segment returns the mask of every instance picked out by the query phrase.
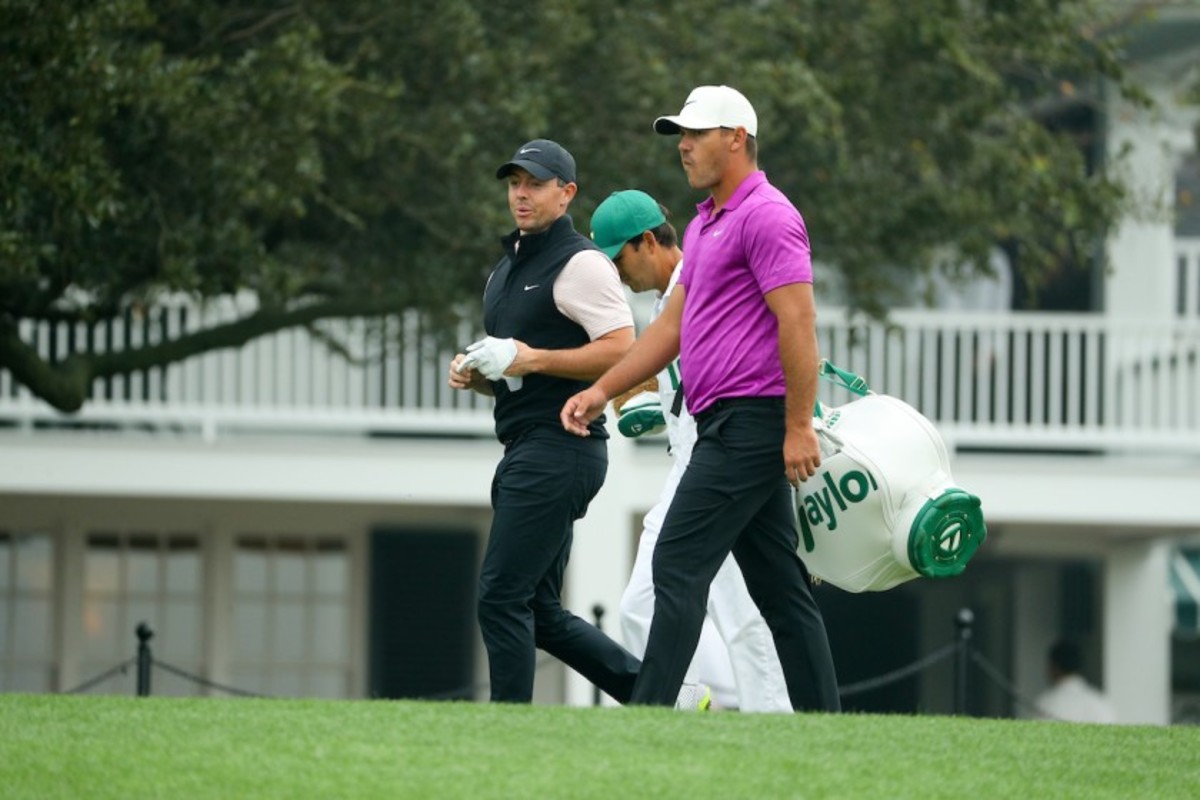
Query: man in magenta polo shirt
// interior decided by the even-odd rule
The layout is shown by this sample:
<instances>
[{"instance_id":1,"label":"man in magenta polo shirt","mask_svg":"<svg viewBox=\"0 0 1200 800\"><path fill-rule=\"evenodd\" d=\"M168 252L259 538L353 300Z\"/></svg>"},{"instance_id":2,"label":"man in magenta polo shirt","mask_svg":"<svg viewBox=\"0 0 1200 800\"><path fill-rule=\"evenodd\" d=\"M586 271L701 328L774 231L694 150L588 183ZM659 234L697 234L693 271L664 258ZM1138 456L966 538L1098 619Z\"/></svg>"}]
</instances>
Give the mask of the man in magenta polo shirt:
<instances>
[{"instance_id":1,"label":"man in magenta polo shirt","mask_svg":"<svg viewBox=\"0 0 1200 800\"><path fill-rule=\"evenodd\" d=\"M666 308L635 343L634 347L592 386L566 401L560 419L567 430L587 436L587 424L602 413L608 400L653 375L678 354L686 405L697 421L699 438L662 528L653 559L655 609L644 658L630 703L673 705L701 632L709 583L731 551L773 636L795 710L840 710L836 677L822 615L812 596L808 571L799 557L789 488L814 475L821 459L813 422L818 358L810 249L804 222L792 203L757 168L757 116L743 94L725 85L695 88L678 115L657 118L655 131L679 137L678 150L691 187L710 192L683 235L684 269Z\"/></svg>"}]
</instances>

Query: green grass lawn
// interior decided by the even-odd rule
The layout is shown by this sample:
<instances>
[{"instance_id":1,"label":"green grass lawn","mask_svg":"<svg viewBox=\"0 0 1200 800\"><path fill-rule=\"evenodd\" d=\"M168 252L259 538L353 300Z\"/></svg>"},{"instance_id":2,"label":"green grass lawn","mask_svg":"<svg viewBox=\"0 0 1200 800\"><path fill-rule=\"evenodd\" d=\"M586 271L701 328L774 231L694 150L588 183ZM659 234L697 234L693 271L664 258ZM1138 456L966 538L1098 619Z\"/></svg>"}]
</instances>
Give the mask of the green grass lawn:
<instances>
[{"instance_id":1,"label":"green grass lawn","mask_svg":"<svg viewBox=\"0 0 1200 800\"><path fill-rule=\"evenodd\" d=\"M0 695L0 798L480 798L856 798L1200 798L1200 727L1101 726L926 716L689 714L653 708L583 708L423 702L141 698L108 696Z\"/></svg>"}]
</instances>

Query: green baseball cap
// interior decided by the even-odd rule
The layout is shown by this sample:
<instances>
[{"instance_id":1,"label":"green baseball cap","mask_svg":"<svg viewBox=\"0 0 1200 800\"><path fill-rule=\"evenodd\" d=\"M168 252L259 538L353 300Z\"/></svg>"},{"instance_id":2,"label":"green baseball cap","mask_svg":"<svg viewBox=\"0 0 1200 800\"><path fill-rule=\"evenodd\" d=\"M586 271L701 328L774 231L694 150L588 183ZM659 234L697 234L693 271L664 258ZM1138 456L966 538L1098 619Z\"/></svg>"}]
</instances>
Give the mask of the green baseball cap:
<instances>
[{"instance_id":1,"label":"green baseball cap","mask_svg":"<svg viewBox=\"0 0 1200 800\"><path fill-rule=\"evenodd\" d=\"M592 232L591 237L609 258L615 258L625 243L631 239L666 222L666 218L657 202L646 193L638 190L615 191L597 207L591 219Z\"/></svg>"}]
</instances>

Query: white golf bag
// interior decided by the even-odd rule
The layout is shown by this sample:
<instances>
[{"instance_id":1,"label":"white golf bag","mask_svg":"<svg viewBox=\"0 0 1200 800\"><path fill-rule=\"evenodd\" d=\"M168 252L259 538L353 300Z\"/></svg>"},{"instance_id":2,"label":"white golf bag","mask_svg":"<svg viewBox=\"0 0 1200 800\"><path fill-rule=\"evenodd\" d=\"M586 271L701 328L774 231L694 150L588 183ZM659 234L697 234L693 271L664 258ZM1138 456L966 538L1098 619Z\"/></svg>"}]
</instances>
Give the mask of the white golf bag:
<instances>
[{"instance_id":1,"label":"white golf bag","mask_svg":"<svg viewBox=\"0 0 1200 800\"><path fill-rule=\"evenodd\" d=\"M815 476L802 483L794 495L800 555L812 575L850 592L885 590L917 577L948 577L960 574L987 534L979 499L953 483L944 441L928 419L900 399L871 392L862 378L821 360L820 374L860 396L833 409L818 404L813 417L822 449L822 465Z\"/></svg>"}]
</instances>

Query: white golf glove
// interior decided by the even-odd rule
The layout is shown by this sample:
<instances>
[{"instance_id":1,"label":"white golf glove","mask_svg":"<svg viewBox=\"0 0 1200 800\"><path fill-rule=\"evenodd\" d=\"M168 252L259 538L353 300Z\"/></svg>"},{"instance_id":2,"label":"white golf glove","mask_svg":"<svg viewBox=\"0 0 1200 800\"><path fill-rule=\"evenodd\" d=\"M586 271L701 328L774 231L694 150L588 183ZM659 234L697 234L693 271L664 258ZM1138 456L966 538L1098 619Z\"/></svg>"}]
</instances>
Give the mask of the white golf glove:
<instances>
[{"instance_id":1,"label":"white golf glove","mask_svg":"<svg viewBox=\"0 0 1200 800\"><path fill-rule=\"evenodd\" d=\"M523 378L505 376L504 372L516 357L517 349L514 339L488 336L483 339L473 343L466 348L466 355L458 367L459 373L468 368L473 368L492 381L504 379L510 390L515 391L521 388Z\"/></svg>"}]
</instances>

